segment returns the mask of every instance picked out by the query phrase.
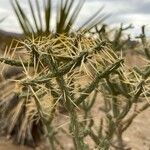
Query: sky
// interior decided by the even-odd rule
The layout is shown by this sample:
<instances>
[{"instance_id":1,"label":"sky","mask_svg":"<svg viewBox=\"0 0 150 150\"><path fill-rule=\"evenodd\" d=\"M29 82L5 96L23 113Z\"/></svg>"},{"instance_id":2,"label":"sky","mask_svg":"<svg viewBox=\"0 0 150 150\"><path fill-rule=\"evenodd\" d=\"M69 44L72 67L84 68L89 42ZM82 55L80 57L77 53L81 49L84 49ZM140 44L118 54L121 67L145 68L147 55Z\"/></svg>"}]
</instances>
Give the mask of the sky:
<instances>
[{"instance_id":1,"label":"sky","mask_svg":"<svg viewBox=\"0 0 150 150\"><path fill-rule=\"evenodd\" d=\"M82 19L82 21L89 17L92 14L98 9L102 6L104 6L104 8L103 12L107 14L107 13L111 15L105 22L113 26L117 26L121 23L123 23L127 25L132 23L134 27L135 25L135 29L132 30L133 34L138 34L136 33L140 32L140 28L143 24L147 26L148 32L150 29L150 0L86 0L86 2L80 14L78 24ZM4 17L6 17L6 19L1 23L0 24L0 29L2 29L8 31L17 32L21 32L21 30L13 11L11 5L10 0L0 0L0 19ZM29 14L27 2L27 0L19 0L22 4L22 5L26 10L27 14ZM53 0L54 4L54 7L57 6L55 5L57 0ZM30 0L33 1L35 0Z\"/></svg>"}]
</instances>

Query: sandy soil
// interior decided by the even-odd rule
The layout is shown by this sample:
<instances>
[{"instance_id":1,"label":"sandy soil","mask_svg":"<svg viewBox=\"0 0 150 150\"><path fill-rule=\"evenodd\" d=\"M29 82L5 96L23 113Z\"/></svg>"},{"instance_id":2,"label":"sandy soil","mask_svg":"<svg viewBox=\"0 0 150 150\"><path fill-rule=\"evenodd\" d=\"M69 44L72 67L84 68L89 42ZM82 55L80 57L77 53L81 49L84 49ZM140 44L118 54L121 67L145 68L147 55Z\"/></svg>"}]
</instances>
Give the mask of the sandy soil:
<instances>
[{"instance_id":1,"label":"sandy soil","mask_svg":"<svg viewBox=\"0 0 150 150\"><path fill-rule=\"evenodd\" d=\"M149 117L150 112L150 108L140 114L139 115L133 122L133 123L125 133L124 138L124 139L129 147L132 147L132 150L150 150L150 135L149 137L150 133L150 115Z\"/></svg>"},{"instance_id":2,"label":"sandy soil","mask_svg":"<svg viewBox=\"0 0 150 150\"><path fill-rule=\"evenodd\" d=\"M129 150L150 150L150 118L149 116L150 112L150 108L140 114L139 115L133 122L132 124L125 133L124 136L124 140L127 147L132 148ZM5 137L1 137L0 140L0 150L48 150L47 146L44 145L46 144L41 144L39 147L35 148L35 149L24 146L20 146L13 144L11 140L9 140ZM72 147L71 141L65 137L61 137L63 136L59 135L59 139L62 139L63 143L65 143L65 149L68 150L73 150ZM67 117L64 115L60 115L56 120L56 121L58 124L58 126L63 124L64 126L67 125ZM97 114L97 110L96 109L92 111L96 113L94 114ZM96 115L93 116L96 117ZM87 140L88 141L90 142L91 141ZM57 149L59 150L59 148Z\"/></svg>"}]
</instances>

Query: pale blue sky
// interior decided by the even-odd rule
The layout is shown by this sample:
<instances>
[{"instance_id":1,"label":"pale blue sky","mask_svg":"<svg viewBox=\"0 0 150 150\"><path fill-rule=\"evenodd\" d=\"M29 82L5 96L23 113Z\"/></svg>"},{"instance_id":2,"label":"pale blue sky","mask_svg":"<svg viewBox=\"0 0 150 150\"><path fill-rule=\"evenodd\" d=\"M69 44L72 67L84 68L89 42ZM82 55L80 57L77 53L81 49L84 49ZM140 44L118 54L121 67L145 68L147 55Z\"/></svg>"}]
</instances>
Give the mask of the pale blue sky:
<instances>
[{"instance_id":1,"label":"pale blue sky","mask_svg":"<svg viewBox=\"0 0 150 150\"><path fill-rule=\"evenodd\" d=\"M97 9L103 5L105 6L104 12L112 14L111 15L111 17L107 19L107 21L106 22L113 25L117 25L120 23L124 23L129 24L131 23L136 27L133 32L137 32L141 25L146 24L148 27L149 29L150 19L150 0L87 0L83 9L80 14L80 19L78 20L84 20L84 18L88 18L90 15L90 14L94 13ZM9 31L17 32L21 32L20 28L13 12L12 9L10 2L12 0L0 0L0 18L7 16L5 17L7 17L5 21L2 23L0 23L0 29L3 29ZM19 0L22 4L25 9L26 7L27 13L28 14L29 13L27 7L27 0ZM52 0L56 3L57 0Z\"/></svg>"}]
</instances>

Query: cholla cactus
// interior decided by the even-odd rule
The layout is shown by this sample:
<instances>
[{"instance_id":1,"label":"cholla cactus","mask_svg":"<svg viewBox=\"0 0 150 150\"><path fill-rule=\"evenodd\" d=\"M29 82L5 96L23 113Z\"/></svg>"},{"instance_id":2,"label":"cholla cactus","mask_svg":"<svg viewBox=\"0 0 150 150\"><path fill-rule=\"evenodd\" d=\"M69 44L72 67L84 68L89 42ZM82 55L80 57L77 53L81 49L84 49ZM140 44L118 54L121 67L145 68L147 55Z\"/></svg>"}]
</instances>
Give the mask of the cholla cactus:
<instances>
[{"instance_id":1,"label":"cholla cactus","mask_svg":"<svg viewBox=\"0 0 150 150\"><path fill-rule=\"evenodd\" d=\"M41 37L29 39L20 42L21 47L16 47L11 57L6 57L0 58L0 61L9 65L21 68L20 72L21 76L14 76L10 79L7 78L1 87L9 84L8 89L11 85L16 88L7 90L1 94L2 96L0 103L1 109L1 118L5 123L3 127L9 135L15 138L18 143L32 145L34 146L40 138L44 136L49 139L50 147L54 150L58 144L63 150L63 145L56 136L61 131L55 128L54 120L56 116L56 110L63 108L69 116L69 127L67 132L70 134L76 149L90 149L90 145L86 144L86 137L90 137L94 143L94 147L98 148L108 149L111 147L124 147L122 136L123 132L126 130L138 113L134 112L130 114L129 111L136 107L136 111L142 111L149 107L148 103L144 101L144 96L148 97L149 70L142 72L137 68L132 71L127 71L123 65L123 59L118 57L111 48L111 45L104 41L91 37L80 34L81 35L67 36L61 35L58 37L51 35L47 37ZM100 119L100 124L97 131L96 127L96 122L92 117L92 109L97 97L101 92L104 96L104 105L102 109L105 114L105 117ZM77 110L82 110L84 122L79 118ZM19 53L20 49L26 57L14 56L15 53ZM135 105L142 101L144 106L137 108ZM117 135L117 144L116 142L114 136Z\"/></svg>"},{"instance_id":2,"label":"cholla cactus","mask_svg":"<svg viewBox=\"0 0 150 150\"><path fill-rule=\"evenodd\" d=\"M13 60L13 58L1 58L1 61L9 65L22 67L23 70L22 73L23 74L22 79L16 80L11 79L11 81L15 86L11 93L12 97L8 97L11 95L6 95L2 97L0 105L2 109L2 118L5 119L7 131L11 136L15 135L18 143L31 143L35 142L35 136L33 131L36 127L36 134L44 134L49 132L50 128L50 123L53 117L55 108L58 104L66 108L66 109L70 115L74 112L74 109L78 107L88 96L97 86L100 80L112 72L119 67L123 60L116 60L117 56L110 50L107 47L105 42L100 41L90 38L80 36L70 37L62 36L54 38L52 36L29 40L28 39L22 42L22 47L27 55L26 59ZM89 82L85 84L81 84L78 82L84 78L88 78ZM89 65L95 70L95 74L91 74L88 67ZM107 68L106 64L111 66ZM110 60L106 59L110 57ZM17 51L17 48L14 50ZM99 71L96 69L99 68Z\"/></svg>"}]
</instances>

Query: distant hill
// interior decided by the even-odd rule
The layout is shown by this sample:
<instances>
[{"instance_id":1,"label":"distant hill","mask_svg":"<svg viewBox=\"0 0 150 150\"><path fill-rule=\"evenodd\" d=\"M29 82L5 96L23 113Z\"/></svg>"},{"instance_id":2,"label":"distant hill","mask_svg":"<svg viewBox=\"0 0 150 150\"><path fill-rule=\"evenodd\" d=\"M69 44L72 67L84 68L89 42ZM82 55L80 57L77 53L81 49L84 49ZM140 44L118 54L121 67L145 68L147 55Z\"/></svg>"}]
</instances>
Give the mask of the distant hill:
<instances>
[{"instance_id":1,"label":"distant hill","mask_svg":"<svg viewBox=\"0 0 150 150\"><path fill-rule=\"evenodd\" d=\"M0 50L2 50L6 47L5 46L10 44L13 39L22 39L23 38L23 34L16 33L12 32L8 32L3 30L0 30Z\"/></svg>"}]
</instances>

